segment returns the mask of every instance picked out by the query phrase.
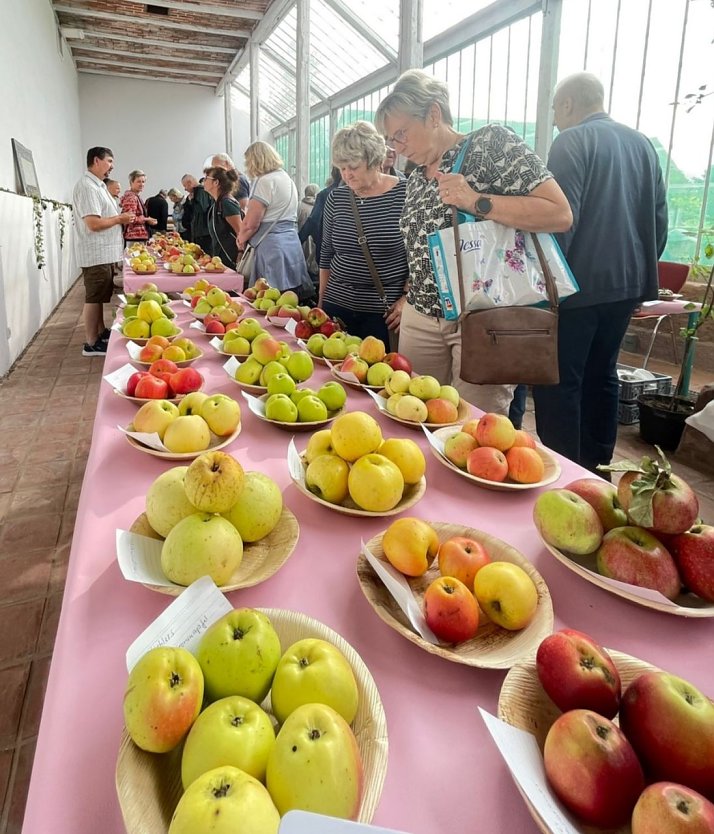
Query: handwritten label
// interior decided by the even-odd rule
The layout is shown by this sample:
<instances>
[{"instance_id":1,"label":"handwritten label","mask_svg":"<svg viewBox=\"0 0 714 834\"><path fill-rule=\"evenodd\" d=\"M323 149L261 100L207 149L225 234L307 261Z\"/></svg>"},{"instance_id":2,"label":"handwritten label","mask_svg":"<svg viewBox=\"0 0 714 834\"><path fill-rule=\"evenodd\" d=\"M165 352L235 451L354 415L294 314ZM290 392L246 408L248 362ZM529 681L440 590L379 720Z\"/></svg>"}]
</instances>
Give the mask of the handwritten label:
<instances>
[{"instance_id":1,"label":"handwritten label","mask_svg":"<svg viewBox=\"0 0 714 834\"><path fill-rule=\"evenodd\" d=\"M117 428L123 433L131 437L140 443L148 447L161 451L168 452L169 450L164 445L159 437L158 433L138 432L126 429L121 426L117 425Z\"/></svg>"},{"instance_id":2,"label":"handwritten label","mask_svg":"<svg viewBox=\"0 0 714 834\"><path fill-rule=\"evenodd\" d=\"M129 379L137 370L131 364L126 364L109 374L105 375L103 378L106 382L114 388L124 393Z\"/></svg>"},{"instance_id":3,"label":"handwritten label","mask_svg":"<svg viewBox=\"0 0 714 834\"><path fill-rule=\"evenodd\" d=\"M231 611L233 607L208 576L204 576L185 589L131 645L126 654L127 670L131 671L141 657L151 649L164 646L183 648L195 654L201 639L206 630L219 619Z\"/></svg>"},{"instance_id":4,"label":"handwritten label","mask_svg":"<svg viewBox=\"0 0 714 834\"><path fill-rule=\"evenodd\" d=\"M265 418L265 403L260 399L251 395L245 391L242 391L241 394L246 401L250 410L259 417Z\"/></svg>"},{"instance_id":5,"label":"handwritten label","mask_svg":"<svg viewBox=\"0 0 714 834\"><path fill-rule=\"evenodd\" d=\"M161 552L163 545L163 541L122 530L116 530L116 546L118 563L123 576L127 580L141 583L170 587L175 584L167 579L161 567Z\"/></svg>"},{"instance_id":6,"label":"handwritten label","mask_svg":"<svg viewBox=\"0 0 714 834\"><path fill-rule=\"evenodd\" d=\"M389 413L386 404L387 400L383 397L377 393L370 389L366 389L368 394L371 396L377 406L378 410L383 413Z\"/></svg>"},{"instance_id":7,"label":"handwritten label","mask_svg":"<svg viewBox=\"0 0 714 834\"><path fill-rule=\"evenodd\" d=\"M295 319L290 318L287 323L285 327L286 332L290 334L294 338L297 324L297 322Z\"/></svg>"}]
</instances>

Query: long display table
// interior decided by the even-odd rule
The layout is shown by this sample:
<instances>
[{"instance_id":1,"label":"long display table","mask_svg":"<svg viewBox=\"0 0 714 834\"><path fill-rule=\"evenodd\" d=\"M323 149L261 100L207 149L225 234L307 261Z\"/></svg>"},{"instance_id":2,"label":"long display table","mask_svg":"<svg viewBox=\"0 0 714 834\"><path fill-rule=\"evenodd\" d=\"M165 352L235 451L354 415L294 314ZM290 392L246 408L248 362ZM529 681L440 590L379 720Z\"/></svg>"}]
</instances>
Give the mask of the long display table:
<instances>
[{"instance_id":1,"label":"long display table","mask_svg":"<svg viewBox=\"0 0 714 834\"><path fill-rule=\"evenodd\" d=\"M476 710L479 705L495 714L504 673L461 666L422 651L379 620L359 589L355 570L360 544L388 526L386 520L344 517L307 499L292 486L285 461L290 435L261 421L243 405L243 432L228 449L248 469L259 469L274 478L283 490L285 502L299 519L301 534L294 554L273 578L258 586L229 594L232 605L294 609L318 619L344 636L360 653L375 678L385 708L389 737L389 760L384 790L373 822L412 834L477 831L536 833L534 824ZM102 381L93 437L76 521L65 594L46 695L23 831L27 834L120 834L124 829L115 789L114 772L122 725L122 699L126 681L125 650L172 600L122 578L115 557L115 529L128 527L144 507L144 497L151 482L172 464L135 451L115 427L130 423L137 406L119 397ZM436 462L422 435L379 415L367 393L349 390L348 409L374 413L387 437L410 436L423 447L427 460L427 492L410 513L428 520L454 522L482 529L511 543L536 565L551 590L556 628L567 626L586 631L603 643L678 673L714 695L714 668L710 661L714 629L712 620L687 620L640 608L585 582L560 565L541 545L530 518L537 490L514 494L491 492L472 485ZM212 352L206 336L189 329L207 353L196 365L206 377L206 391L220 391L239 398L239 389L221 369L226 358ZM128 361L124 340L113 332L104 369L109 373ZM563 458L560 486L587 473ZM322 366L310 384L326 379L329 372ZM190 316L183 307L179 323L187 327ZM308 436L297 435L297 448L303 448Z\"/></svg>"},{"instance_id":2,"label":"long display table","mask_svg":"<svg viewBox=\"0 0 714 834\"><path fill-rule=\"evenodd\" d=\"M155 284L160 291L167 293L181 292L190 282L199 278L205 278L225 291L229 290L238 292L242 291L244 284L244 277L232 269L227 269L222 273L209 273L203 271L194 275L174 274L161 267L153 274L138 274L125 266L123 270L124 291L130 293L135 292L143 285L150 282Z\"/></svg>"}]
</instances>

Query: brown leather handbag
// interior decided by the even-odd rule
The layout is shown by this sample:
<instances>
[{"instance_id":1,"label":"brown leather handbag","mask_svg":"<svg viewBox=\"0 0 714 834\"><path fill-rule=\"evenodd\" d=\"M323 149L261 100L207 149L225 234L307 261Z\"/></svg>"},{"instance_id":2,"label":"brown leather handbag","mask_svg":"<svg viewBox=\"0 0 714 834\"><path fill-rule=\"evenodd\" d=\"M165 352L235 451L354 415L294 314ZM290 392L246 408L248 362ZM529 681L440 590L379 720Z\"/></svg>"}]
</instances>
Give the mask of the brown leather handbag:
<instances>
[{"instance_id":1,"label":"brown leather handbag","mask_svg":"<svg viewBox=\"0 0 714 834\"><path fill-rule=\"evenodd\" d=\"M460 237L456 209L452 207L452 222L455 240L461 309L460 330L462 350L460 376L466 382L477 384L515 384L550 385L559 383L558 346L558 296L555 281L536 235L532 236L543 274L549 304L548 308L511 306L472 311L465 311L463 270L460 249Z\"/></svg>"}]
</instances>

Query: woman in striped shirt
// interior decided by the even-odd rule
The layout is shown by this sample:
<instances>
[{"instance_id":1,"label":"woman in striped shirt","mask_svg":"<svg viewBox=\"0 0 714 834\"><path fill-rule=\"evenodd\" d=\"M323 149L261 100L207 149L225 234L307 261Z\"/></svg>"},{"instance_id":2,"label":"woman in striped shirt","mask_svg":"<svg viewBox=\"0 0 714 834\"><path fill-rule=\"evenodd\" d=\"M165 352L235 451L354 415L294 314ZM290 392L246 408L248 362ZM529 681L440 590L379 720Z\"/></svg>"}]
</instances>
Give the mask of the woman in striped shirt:
<instances>
[{"instance_id":1,"label":"woman in striped shirt","mask_svg":"<svg viewBox=\"0 0 714 834\"><path fill-rule=\"evenodd\" d=\"M343 319L349 333L362 337L372 334L389 345L389 330L398 331L408 272L407 258L399 223L405 200L405 180L381 172L381 168L386 152L384 140L370 123L357 122L335 133L332 145L333 162L340 169L344 185L335 189L327 199L324 210L320 259L320 281L319 304L328 314ZM355 209L359 215L367 245L383 288L384 298L375 284L358 234Z\"/></svg>"}]
</instances>

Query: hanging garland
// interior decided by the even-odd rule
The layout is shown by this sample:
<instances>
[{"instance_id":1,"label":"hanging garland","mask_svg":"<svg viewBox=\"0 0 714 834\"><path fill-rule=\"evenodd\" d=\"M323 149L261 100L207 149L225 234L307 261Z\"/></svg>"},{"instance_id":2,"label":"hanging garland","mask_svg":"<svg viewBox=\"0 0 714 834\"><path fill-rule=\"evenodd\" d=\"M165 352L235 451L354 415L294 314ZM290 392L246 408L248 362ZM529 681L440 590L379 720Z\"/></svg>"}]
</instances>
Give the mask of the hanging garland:
<instances>
[{"instance_id":1,"label":"hanging garland","mask_svg":"<svg viewBox=\"0 0 714 834\"><path fill-rule=\"evenodd\" d=\"M44 245L44 237L43 214L45 210L52 206L54 212L58 212L59 244L61 250L64 246L66 227L66 217L63 209L67 208L72 211L72 204L48 198L33 197L33 210L34 242L35 258L38 269L42 269L46 264ZM18 196L28 196L26 195L18 195L16 191L1 186L0 191Z\"/></svg>"}]
</instances>

